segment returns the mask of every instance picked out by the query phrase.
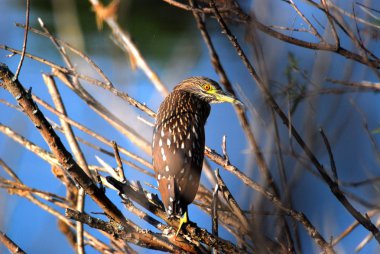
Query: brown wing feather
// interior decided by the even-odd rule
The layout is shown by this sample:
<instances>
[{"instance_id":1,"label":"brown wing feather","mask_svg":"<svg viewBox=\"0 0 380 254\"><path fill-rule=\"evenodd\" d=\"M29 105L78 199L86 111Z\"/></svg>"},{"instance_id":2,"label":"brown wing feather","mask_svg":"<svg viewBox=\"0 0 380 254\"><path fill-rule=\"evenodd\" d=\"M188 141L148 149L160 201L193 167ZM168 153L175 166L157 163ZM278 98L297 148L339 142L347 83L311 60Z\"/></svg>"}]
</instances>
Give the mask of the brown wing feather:
<instances>
[{"instance_id":1,"label":"brown wing feather","mask_svg":"<svg viewBox=\"0 0 380 254\"><path fill-rule=\"evenodd\" d=\"M157 123L155 127L153 142L153 164L158 182L161 195L168 214L181 215L187 210L187 206L194 200L199 184L204 154L205 135L204 134L204 125L210 110L209 104L206 104L206 111L200 111L198 107L203 106L200 101L189 101L193 98L172 92L165 100L160 107L157 118Z\"/></svg>"}]
</instances>

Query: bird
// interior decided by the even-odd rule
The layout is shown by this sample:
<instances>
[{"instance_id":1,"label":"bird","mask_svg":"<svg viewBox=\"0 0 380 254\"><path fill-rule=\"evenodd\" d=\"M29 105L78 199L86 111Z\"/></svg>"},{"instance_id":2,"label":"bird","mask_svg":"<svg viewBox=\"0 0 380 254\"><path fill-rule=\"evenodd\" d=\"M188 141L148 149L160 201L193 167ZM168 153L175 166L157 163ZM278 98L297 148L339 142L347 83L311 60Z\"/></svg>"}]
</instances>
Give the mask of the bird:
<instances>
[{"instance_id":1,"label":"bird","mask_svg":"<svg viewBox=\"0 0 380 254\"><path fill-rule=\"evenodd\" d=\"M159 107L153 132L152 147L152 161L159 190L168 217L176 217L180 219L177 235L183 225L189 222L188 211L188 205L194 201L199 185L204 156L205 142L205 124L211 110L210 103L220 103L225 102L243 105L240 101L228 93L223 91L217 82L206 77L195 76L185 79L176 85L173 90L164 100Z\"/></svg>"}]
</instances>

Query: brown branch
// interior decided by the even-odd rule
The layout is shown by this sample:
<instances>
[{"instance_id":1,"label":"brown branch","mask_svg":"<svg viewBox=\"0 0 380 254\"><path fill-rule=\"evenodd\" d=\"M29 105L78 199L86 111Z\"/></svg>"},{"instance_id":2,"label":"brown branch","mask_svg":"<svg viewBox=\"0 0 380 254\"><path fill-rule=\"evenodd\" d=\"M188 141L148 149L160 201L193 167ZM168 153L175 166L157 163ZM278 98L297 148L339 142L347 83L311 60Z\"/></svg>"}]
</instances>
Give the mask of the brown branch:
<instances>
[{"instance_id":1,"label":"brown branch","mask_svg":"<svg viewBox=\"0 0 380 254\"><path fill-rule=\"evenodd\" d=\"M244 229L245 233L249 233L250 229L248 220L241 209L222 179L219 173L218 169L215 170L215 175L217 179L218 188L223 195L224 198L234 215L238 218Z\"/></svg>"},{"instance_id":2,"label":"brown branch","mask_svg":"<svg viewBox=\"0 0 380 254\"><path fill-rule=\"evenodd\" d=\"M217 184L216 183L213 194L213 199L211 207L212 213L211 211L212 221L212 234L217 237L218 235L218 199L219 185Z\"/></svg>"},{"instance_id":3,"label":"brown branch","mask_svg":"<svg viewBox=\"0 0 380 254\"><path fill-rule=\"evenodd\" d=\"M16 181L7 180L1 177L0 178L0 188L2 188L6 189L12 194L20 192L29 192L30 194L34 194L39 197L52 203L60 207L65 207L65 208L71 204L63 197L62 197L50 192L40 190L33 188L28 187L20 182ZM1 158L0 161L2 161Z\"/></svg>"},{"instance_id":4,"label":"brown branch","mask_svg":"<svg viewBox=\"0 0 380 254\"><path fill-rule=\"evenodd\" d=\"M249 144L253 149L255 154L260 172L264 177L267 185L271 188L274 194L278 197L280 197L278 188L268 167L264 157L255 137L250 127L247 116L245 114L243 106L239 105L234 105L236 112L240 122L245 134L248 138ZM208 48L210 58L215 70L219 76L222 84L224 85L227 91L236 97L236 94L231 83L228 78L226 73L220 61L218 54L217 54L205 25L205 24L200 16L200 14L193 9L193 15L197 23L198 28ZM285 232L287 238L290 238L290 230L288 224L284 220ZM189 0L190 6L192 7L196 6L193 1L194 0ZM226 164L230 163L229 162L226 156ZM227 156L226 151L223 153ZM221 147L225 148L225 144Z\"/></svg>"},{"instance_id":5,"label":"brown branch","mask_svg":"<svg viewBox=\"0 0 380 254\"><path fill-rule=\"evenodd\" d=\"M376 59L368 59L368 57L357 54L342 47L341 46L337 48L336 45L331 44L327 43L315 43L302 40L279 32L273 29L269 26L262 23L254 17L246 14L240 9L239 10L235 10L236 20L242 23L251 23L262 32L272 37L277 39L297 46L314 50L327 51L335 53L354 61L358 62L371 67L378 69L380 69L380 60ZM192 8L191 6L187 5L171 0L164 0L162 1L167 2L172 5L187 11L195 11L199 13L210 14L214 12L212 8ZM324 9L319 5L312 1L307 2L317 7L319 10L324 11ZM219 10L224 12L224 9Z\"/></svg>"},{"instance_id":6,"label":"brown branch","mask_svg":"<svg viewBox=\"0 0 380 254\"><path fill-rule=\"evenodd\" d=\"M317 30L313 25L305 16L299 9L296 5L293 0L289 0L289 3L294 9L300 17L304 20L311 30L313 35L317 37L319 41L324 42L324 40L320 34L319 34Z\"/></svg>"},{"instance_id":7,"label":"brown branch","mask_svg":"<svg viewBox=\"0 0 380 254\"><path fill-rule=\"evenodd\" d=\"M0 132L6 133L6 135L22 145L52 165L56 165L57 161L52 154L39 147L18 134L8 127L3 125L0 122ZM62 114L53 108L45 102L36 96L34 95L31 97L38 103L62 119L103 143L110 146L112 145L112 141L106 139L102 136L88 129L84 126ZM125 148L119 147L119 150L124 154L136 160L148 168L152 168L151 163L132 153L126 150ZM115 156L111 151L101 148L79 137L76 137L80 142L86 145L111 157ZM148 176L154 177L154 174L130 161L123 159L122 160L125 164ZM19 106L15 106L1 99L0 102L8 106L17 110L22 111ZM53 125L54 129L61 131L61 129Z\"/></svg>"},{"instance_id":8,"label":"brown branch","mask_svg":"<svg viewBox=\"0 0 380 254\"><path fill-rule=\"evenodd\" d=\"M131 105L139 109L147 114L152 117L155 117L155 113L150 109L142 103L139 102L128 96L128 94L121 92L116 89L110 89L110 86L108 82L103 82L89 76L82 74L78 73L74 70L70 70L45 59L31 54L26 52L25 56L36 61L40 62L57 70L63 73L68 75L77 77L86 81L91 84L107 89L122 99L126 101ZM21 54L21 51L12 48L5 45L0 44L0 49L3 49L15 54ZM64 77L59 77L62 78Z\"/></svg>"},{"instance_id":9,"label":"brown branch","mask_svg":"<svg viewBox=\"0 0 380 254\"><path fill-rule=\"evenodd\" d=\"M141 187L132 186L128 181L126 183L122 183L111 177L107 177L107 181L117 189L121 193L118 195L124 195L136 202L147 210L154 214L160 218L173 227L178 228L179 224L179 221L171 218L168 218L162 203L158 198L157 194L153 194L144 191ZM209 233L204 229L199 229L194 223L190 223L185 225L185 229L189 237L193 241L197 242L201 242L211 247L215 247L220 249L228 253L239 253L238 248L228 241L216 237Z\"/></svg>"},{"instance_id":10,"label":"brown branch","mask_svg":"<svg viewBox=\"0 0 380 254\"><path fill-rule=\"evenodd\" d=\"M89 170L88 165L82 151L79 146L78 142L75 137L74 133L71 126L68 123L61 119L61 124L66 138L73 153L76 160L77 160L79 165L90 178L94 179ZM54 80L50 75L43 74L43 78L46 85L56 107L58 111L62 113L63 115L67 115L67 113L59 92ZM84 254L83 233L83 224L78 221L76 225L77 235L77 254ZM80 188L76 193L77 195L76 200L77 204L76 209L81 212L84 210L84 205L85 194L83 188ZM71 190L68 191L71 192Z\"/></svg>"},{"instance_id":11,"label":"brown branch","mask_svg":"<svg viewBox=\"0 0 380 254\"><path fill-rule=\"evenodd\" d=\"M146 146L146 143L142 137L128 126L124 125L119 119L110 112L99 102L86 91L82 86L79 81L77 76L73 76L72 80L67 79L59 70L53 69L53 73L56 75L78 95L85 101L86 101L95 112L101 115L104 119L129 138L131 141L135 143L146 152L150 153L149 147ZM53 43L60 53L69 69L75 72L75 68L65 51L57 42L53 36L48 37L51 39ZM50 35L50 33L44 25L42 21L43 20L39 20L42 27L47 34ZM114 87L108 84L103 87L110 88Z\"/></svg>"},{"instance_id":12,"label":"brown branch","mask_svg":"<svg viewBox=\"0 0 380 254\"><path fill-rule=\"evenodd\" d=\"M25 252L15 243L4 233L1 230L0 232L0 242L2 242L6 248L8 248L9 251L14 254L25 254Z\"/></svg>"},{"instance_id":13,"label":"brown branch","mask_svg":"<svg viewBox=\"0 0 380 254\"><path fill-rule=\"evenodd\" d=\"M62 82L76 93L82 100L88 104L88 106L121 133L126 136L129 140L135 144L145 152L149 155L151 152L151 145L144 139L142 135L127 125L122 121L113 113L102 104L83 88L79 86L74 86L71 79L64 74L64 73L57 69L53 69L52 71L54 75L58 77Z\"/></svg>"},{"instance_id":14,"label":"brown branch","mask_svg":"<svg viewBox=\"0 0 380 254\"><path fill-rule=\"evenodd\" d=\"M322 5L327 17L329 23L332 31L333 36L335 43L335 47L338 49L340 46L340 39L335 28L334 21L334 20L331 13L330 14L329 6L330 8L329 3L326 2L326 0L321 0Z\"/></svg>"},{"instance_id":15,"label":"brown branch","mask_svg":"<svg viewBox=\"0 0 380 254\"><path fill-rule=\"evenodd\" d=\"M327 137L324 132L322 128L320 128L319 131L321 134L327 150L329 156L331 168L333 175L333 179L336 183L338 180L338 176L335 162L331 148L330 144Z\"/></svg>"},{"instance_id":16,"label":"brown branch","mask_svg":"<svg viewBox=\"0 0 380 254\"><path fill-rule=\"evenodd\" d=\"M124 171L123 165L121 160L117 143L114 141L112 141L112 142L114 153L115 158L118 166L117 168L117 172L119 176L119 179L123 182L127 181L126 180L125 176Z\"/></svg>"},{"instance_id":17,"label":"brown branch","mask_svg":"<svg viewBox=\"0 0 380 254\"><path fill-rule=\"evenodd\" d=\"M24 61L27 44L28 35L28 31L27 27L29 26L29 22L30 6L30 0L27 0L26 3L26 13L25 17L26 21L26 27L24 31L24 38L22 47L22 51L19 63L15 74L13 78L15 80L17 80L22 67L23 61Z\"/></svg>"},{"instance_id":18,"label":"brown branch","mask_svg":"<svg viewBox=\"0 0 380 254\"><path fill-rule=\"evenodd\" d=\"M228 171L236 176L245 184L251 188L257 191L274 204L278 208L291 217L296 221L302 224L310 236L316 243L320 248L328 253L335 253L331 246L327 243L323 237L311 223L307 217L302 213L298 212L283 205L283 203L272 193L268 191L257 183L252 180L239 170L239 169L232 165L225 165L223 156L208 148L206 148L205 153L211 160L225 168Z\"/></svg>"},{"instance_id":19,"label":"brown branch","mask_svg":"<svg viewBox=\"0 0 380 254\"><path fill-rule=\"evenodd\" d=\"M60 221L64 223L71 228L75 228L74 227L70 220L65 217L59 212L53 208L42 202L34 196L31 192L27 191L23 191L21 192L20 191L13 193L15 194L25 198L42 209L54 216ZM101 241L94 237L86 231L84 233L85 237L89 240L88 244L92 246L96 249L102 252L110 252L110 253L114 250ZM10 167L8 167L3 160L1 164L3 167L8 173L10 175L15 179L17 183L23 185L21 186L25 186ZM70 204L68 204L64 207L66 208L70 206Z\"/></svg>"},{"instance_id":20,"label":"brown branch","mask_svg":"<svg viewBox=\"0 0 380 254\"><path fill-rule=\"evenodd\" d=\"M236 97L236 94L231 83L228 78L226 73L221 63L218 55L213 44L210 36L207 30L204 22L201 17L199 13L193 8L193 15L197 23L198 28L208 49L211 62L216 72L219 76L221 82L229 93L235 97ZM250 127L246 114L245 114L243 106L236 104L234 107L245 134L248 138L250 146L254 148L259 161L260 162L263 160L260 156L261 153L258 146L255 138ZM193 0L189 0L191 8L194 5Z\"/></svg>"},{"instance_id":21,"label":"brown branch","mask_svg":"<svg viewBox=\"0 0 380 254\"><path fill-rule=\"evenodd\" d=\"M285 126L287 126L292 135L314 165L323 179L328 185L331 191L347 210L368 230L375 236L376 240L380 243L380 233L378 229L371 221L371 220L365 217L357 210L353 206L344 195L337 184L329 176L310 149L306 144L286 115L281 109L271 94L267 86L262 81L258 75L242 49L235 36L231 33L217 9L213 0L210 3L214 9L217 20L223 32L227 36L232 45L236 50L238 55L246 67L265 97L270 106L274 109L283 122ZM331 249L330 245L325 247Z\"/></svg>"},{"instance_id":22,"label":"brown branch","mask_svg":"<svg viewBox=\"0 0 380 254\"><path fill-rule=\"evenodd\" d=\"M249 245L247 241L243 240L243 234L240 233L242 229L240 229L240 222L237 217L233 215L225 202L218 202L218 215L219 225L221 225L232 235L236 238L238 243L242 245L248 249L253 249ZM198 206L201 210L211 217L213 216L212 213L213 202L215 201L214 193L212 193L201 184L198 189L195 200L202 201L200 202L193 202L193 204Z\"/></svg>"},{"instance_id":23,"label":"brown branch","mask_svg":"<svg viewBox=\"0 0 380 254\"><path fill-rule=\"evenodd\" d=\"M69 243L74 250L75 250L76 246L76 234L67 224L60 220L58 220L58 227L61 232L66 238Z\"/></svg>"},{"instance_id":24,"label":"brown branch","mask_svg":"<svg viewBox=\"0 0 380 254\"><path fill-rule=\"evenodd\" d=\"M51 126L33 101L30 94L27 93L18 81L12 81L11 77L13 76L8 67L4 65L0 65L0 76L3 81L1 85L14 96L24 111L36 126L63 168L69 173L95 202L104 210L107 215L121 225L124 230L129 231L128 233L132 239L139 239L139 241L134 243L144 246L151 246L153 240L155 244L165 245L164 241L157 239L155 235L141 234L138 227L131 221L127 221L119 210L105 195L82 170L62 144L59 138L53 130Z\"/></svg>"},{"instance_id":25,"label":"brown branch","mask_svg":"<svg viewBox=\"0 0 380 254\"><path fill-rule=\"evenodd\" d=\"M12 139L23 146L27 149L46 161L51 165L59 165L58 161L52 153L48 152L42 148L31 142L7 126L4 125L0 123L0 132L4 133L5 134Z\"/></svg>"},{"instance_id":26,"label":"brown branch","mask_svg":"<svg viewBox=\"0 0 380 254\"><path fill-rule=\"evenodd\" d=\"M47 103L41 99L34 95L32 97L36 102L56 115L61 119L65 120L67 122L71 125L74 126L85 133L89 134L88 135L93 137L103 143L111 147L112 147L112 141L107 139L101 135L95 132L83 125L78 122L75 121L61 113L52 107ZM139 156L125 149L126 148L119 147L119 151L130 158L135 160L145 166L151 169L152 169L152 167L151 163L145 160ZM84 140L80 139L81 141L82 142L90 146L90 144L89 143L85 143ZM113 153L108 153L110 156L114 156ZM102 149L102 152L107 153L106 151Z\"/></svg>"},{"instance_id":27,"label":"brown branch","mask_svg":"<svg viewBox=\"0 0 380 254\"><path fill-rule=\"evenodd\" d=\"M33 60L37 61L53 68L55 68L59 70L64 73L74 76L78 76L77 77L86 81L92 84L95 83L107 84L105 83L93 78L86 75L80 74L76 72L63 67L43 58L34 55L29 53L25 53L25 56ZM21 54L22 52L13 48L0 44L0 49L3 49L10 52L14 54Z\"/></svg>"},{"instance_id":28,"label":"brown branch","mask_svg":"<svg viewBox=\"0 0 380 254\"><path fill-rule=\"evenodd\" d=\"M8 180L2 180L5 185L1 184L1 188L6 188L11 191L10 194L15 194L24 197L41 208L59 219L59 227L63 230L69 241L74 243L73 247L75 247L75 233L70 228L74 228L71 222L62 215L57 211L51 207L44 203L38 200L35 196L38 196L62 208L66 208L72 206L68 202L62 203L62 197L59 197L54 194L28 187L22 183L14 172L0 159L1 165L6 170L9 175L16 176L12 177L17 181L13 182ZM84 231L84 234L91 243L87 243L98 250L106 251L110 251L110 248L108 246L92 236L88 232ZM73 233L73 235L68 232L68 230ZM53 198L48 198L51 196Z\"/></svg>"},{"instance_id":29,"label":"brown branch","mask_svg":"<svg viewBox=\"0 0 380 254\"><path fill-rule=\"evenodd\" d=\"M159 221L152 217L135 206L126 195L119 193L120 198L121 198L123 203L128 210L133 213L137 216L156 228L162 231L164 236L166 237L167 241L183 250L187 253L207 253L198 242L192 243L191 244L191 240L187 240L183 237L179 236L180 235L175 236L172 228L164 225Z\"/></svg>"},{"instance_id":30,"label":"brown branch","mask_svg":"<svg viewBox=\"0 0 380 254\"><path fill-rule=\"evenodd\" d=\"M69 50L83 59L94 68L94 69L104 80L108 85L113 86L111 82L101 69L97 66L95 62L83 52L77 49L70 44L64 41L57 38L46 29L42 23L43 28L45 32L39 30L31 27L28 28L28 30L36 34L49 38L53 43L56 42L56 44L60 45L60 46L68 48ZM16 27L26 28L26 26L22 24L16 23ZM41 20L40 25L42 21L43 20Z\"/></svg>"},{"instance_id":31,"label":"brown branch","mask_svg":"<svg viewBox=\"0 0 380 254\"><path fill-rule=\"evenodd\" d=\"M357 82L347 82L349 81L330 79L330 77L327 81L338 84L346 86L350 86L358 88L364 88L368 89L375 90L375 91L380 90L380 83L378 82L371 82L367 81Z\"/></svg>"},{"instance_id":32,"label":"brown branch","mask_svg":"<svg viewBox=\"0 0 380 254\"><path fill-rule=\"evenodd\" d=\"M169 93L167 87L162 83L157 74L153 71L144 58L137 47L131 39L129 34L120 27L114 15L109 15L111 16L103 17L105 21L112 31L113 35L119 39L126 51L128 51L135 64L140 68L151 81L155 87L161 94L165 96ZM97 17L101 16L102 4L97 0L88 0L92 5Z\"/></svg>"},{"instance_id":33,"label":"brown branch","mask_svg":"<svg viewBox=\"0 0 380 254\"><path fill-rule=\"evenodd\" d=\"M65 211L65 216L69 218L86 224L93 228L95 228L103 231L114 236L115 238L124 240L147 248L154 249L163 251L176 252L180 251L176 247L171 244L166 242L161 235L151 232L147 233L142 230L133 234L129 233L122 227L118 224L114 222L106 222L100 219L92 217L88 215L68 208Z\"/></svg>"},{"instance_id":34,"label":"brown branch","mask_svg":"<svg viewBox=\"0 0 380 254\"><path fill-rule=\"evenodd\" d=\"M66 149L57 135L53 130L51 126L30 96L25 90L18 80L12 81L13 74L6 65L2 64L0 66L0 76L3 81L0 86L12 94L27 115L35 125L64 170L66 170L78 183L86 192L106 213L109 216L117 222L124 226L127 225L124 217L117 207L107 198L103 192L99 190L93 182L91 178L89 178L74 160L71 155Z\"/></svg>"}]
</instances>

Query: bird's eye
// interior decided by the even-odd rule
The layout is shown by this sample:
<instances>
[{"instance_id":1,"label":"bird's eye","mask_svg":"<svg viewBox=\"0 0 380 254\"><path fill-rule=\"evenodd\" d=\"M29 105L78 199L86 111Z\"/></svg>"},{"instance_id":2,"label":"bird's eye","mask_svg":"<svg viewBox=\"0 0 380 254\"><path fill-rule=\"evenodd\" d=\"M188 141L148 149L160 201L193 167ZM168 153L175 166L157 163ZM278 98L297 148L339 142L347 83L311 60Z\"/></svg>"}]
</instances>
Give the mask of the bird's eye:
<instances>
[{"instance_id":1,"label":"bird's eye","mask_svg":"<svg viewBox=\"0 0 380 254\"><path fill-rule=\"evenodd\" d=\"M209 91L211 89L211 85L207 83L208 84L204 84L203 87L204 90Z\"/></svg>"}]
</instances>

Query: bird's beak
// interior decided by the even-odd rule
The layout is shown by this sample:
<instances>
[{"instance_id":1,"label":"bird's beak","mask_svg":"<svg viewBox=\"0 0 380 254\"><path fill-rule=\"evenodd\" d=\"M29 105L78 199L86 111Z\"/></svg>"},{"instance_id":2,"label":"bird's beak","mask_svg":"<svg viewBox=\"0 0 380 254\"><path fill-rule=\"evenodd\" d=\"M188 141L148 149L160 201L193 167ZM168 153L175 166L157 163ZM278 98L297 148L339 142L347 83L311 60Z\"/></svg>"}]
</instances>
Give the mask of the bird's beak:
<instances>
[{"instance_id":1,"label":"bird's beak","mask_svg":"<svg viewBox=\"0 0 380 254\"><path fill-rule=\"evenodd\" d=\"M218 102L226 102L242 106L244 106L244 104L239 100L235 98L235 97L228 93L223 91L219 91L221 92L215 93L216 98Z\"/></svg>"}]
</instances>

